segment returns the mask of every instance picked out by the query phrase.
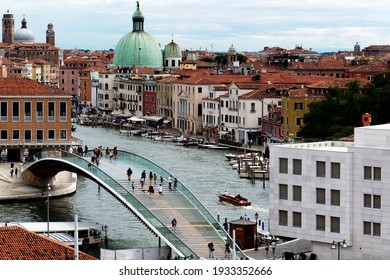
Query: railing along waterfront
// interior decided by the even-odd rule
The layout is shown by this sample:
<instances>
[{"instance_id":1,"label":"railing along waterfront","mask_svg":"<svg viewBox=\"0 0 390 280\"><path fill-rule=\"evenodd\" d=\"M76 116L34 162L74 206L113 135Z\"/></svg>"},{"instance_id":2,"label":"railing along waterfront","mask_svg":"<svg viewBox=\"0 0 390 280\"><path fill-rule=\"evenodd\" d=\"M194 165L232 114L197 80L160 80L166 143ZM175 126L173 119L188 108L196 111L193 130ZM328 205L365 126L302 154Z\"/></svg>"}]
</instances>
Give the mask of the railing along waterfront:
<instances>
[{"instance_id":1,"label":"railing along waterfront","mask_svg":"<svg viewBox=\"0 0 390 280\"><path fill-rule=\"evenodd\" d=\"M188 247L183 241L166 226L141 202L130 192L119 183L106 173L104 172L95 165L89 166L90 162L82 157L63 151L43 151L36 154L25 163L26 166L32 165L34 161L47 158L51 159L55 158L69 162L91 173L102 182L101 186L113 195L119 199L123 199L130 204L129 210L133 212L137 216L142 219L143 223L158 235L169 244L171 244L178 253L183 255L179 257L189 257L193 259L199 259L195 252ZM126 152L121 152L121 157L130 154ZM137 156L133 155L129 158L137 159ZM150 162L144 159L146 162Z\"/></svg>"}]
</instances>

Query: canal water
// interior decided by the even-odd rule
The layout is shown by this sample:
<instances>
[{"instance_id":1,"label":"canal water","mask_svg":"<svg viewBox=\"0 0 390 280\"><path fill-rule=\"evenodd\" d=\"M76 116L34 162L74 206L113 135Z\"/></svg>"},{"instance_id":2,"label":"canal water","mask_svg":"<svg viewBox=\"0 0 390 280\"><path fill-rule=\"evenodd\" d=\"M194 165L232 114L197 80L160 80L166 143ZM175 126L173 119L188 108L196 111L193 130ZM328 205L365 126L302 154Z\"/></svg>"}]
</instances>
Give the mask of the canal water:
<instances>
[{"instance_id":1,"label":"canal water","mask_svg":"<svg viewBox=\"0 0 390 280\"><path fill-rule=\"evenodd\" d=\"M259 215L259 219L264 223L266 231L268 226L268 181L257 180L253 185L249 180L240 178L236 170L232 169L224 155L235 150L212 150L178 146L170 141L157 141L140 136L131 136L120 134L118 129L97 127L78 126L73 135L83 140L90 149L99 146L112 148L116 146L121 150L125 150L139 155L153 162L169 172L188 188L206 207L213 216L219 217L222 224L226 217L229 222L247 214L253 221L256 211ZM123 249L158 246L157 239L123 206L102 188L98 188L97 184L79 175L78 179L77 190L74 194L64 197L50 199L50 221L73 221L73 213L78 213L79 221L88 223L100 228L104 225L108 226L107 237L109 249ZM46 199L24 202L0 203L0 221L23 222L46 222ZM239 207L224 203L218 201L217 194L226 191L246 197L253 203L250 207ZM134 174L137 178L141 174Z\"/></svg>"}]
</instances>

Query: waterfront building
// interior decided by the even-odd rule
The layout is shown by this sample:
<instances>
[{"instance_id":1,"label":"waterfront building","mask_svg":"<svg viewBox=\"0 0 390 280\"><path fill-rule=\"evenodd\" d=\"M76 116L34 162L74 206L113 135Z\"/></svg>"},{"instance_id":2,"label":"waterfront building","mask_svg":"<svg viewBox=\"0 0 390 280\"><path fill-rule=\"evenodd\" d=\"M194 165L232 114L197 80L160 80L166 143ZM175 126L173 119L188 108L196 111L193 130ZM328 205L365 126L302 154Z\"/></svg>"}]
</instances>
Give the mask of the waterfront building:
<instances>
[{"instance_id":1,"label":"waterfront building","mask_svg":"<svg viewBox=\"0 0 390 280\"><path fill-rule=\"evenodd\" d=\"M323 142L287 144L275 144L270 146L270 170L269 193L270 233L274 235L311 240L312 244L312 252L316 254L319 259L351 259L377 260L390 258L389 236L390 210L386 202L390 194L388 186L390 162L389 154L390 124L372 126L355 127L354 142L327 141ZM341 245L344 240L348 248L341 248L341 253L331 249L332 242Z\"/></svg>"},{"instance_id":2,"label":"waterfront building","mask_svg":"<svg viewBox=\"0 0 390 280\"><path fill-rule=\"evenodd\" d=\"M35 154L35 152L47 149L63 149L67 150L72 144L71 130L71 95L64 92L56 88L41 84L30 79L4 78L0 80L0 149L4 150L7 149L9 161L23 162L25 149L29 149L29 155Z\"/></svg>"},{"instance_id":3,"label":"waterfront building","mask_svg":"<svg viewBox=\"0 0 390 280\"><path fill-rule=\"evenodd\" d=\"M227 94L229 89L230 88L226 85L221 86L210 86L209 93L208 97L202 99L202 126L205 133L208 139L213 139L218 143L219 138L227 134L229 131L219 131L220 125L220 105L221 101L220 97Z\"/></svg>"}]
</instances>

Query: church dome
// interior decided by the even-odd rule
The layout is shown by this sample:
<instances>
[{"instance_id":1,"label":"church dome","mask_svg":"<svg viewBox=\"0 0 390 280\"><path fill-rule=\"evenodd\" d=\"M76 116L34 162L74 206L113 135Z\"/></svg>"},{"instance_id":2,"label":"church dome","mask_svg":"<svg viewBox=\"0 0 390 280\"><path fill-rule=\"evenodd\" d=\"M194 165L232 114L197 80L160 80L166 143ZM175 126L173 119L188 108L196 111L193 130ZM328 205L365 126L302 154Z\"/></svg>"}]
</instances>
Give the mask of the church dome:
<instances>
[{"instance_id":1,"label":"church dome","mask_svg":"<svg viewBox=\"0 0 390 280\"><path fill-rule=\"evenodd\" d=\"M22 27L14 33L14 42L27 43L35 43L35 37L33 33L30 29L27 28L27 22L25 18L23 18L22 23Z\"/></svg>"},{"instance_id":2,"label":"church dome","mask_svg":"<svg viewBox=\"0 0 390 280\"><path fill-rule=\"evenodd\" d=\"M189 53L187 56L187 60L192 60L193 61L197 60L197 58L195 54L193 53Z\"/></svg>"},{"instance_id":3,"label":"church dome","mask_svg":"<svg viewBox=\"0 0 390 280\"><path fill-rule=\"evenodd\" d=\"M140 67L163 68L163 61L162 52L160 46L153 37L144 31L144 17L142 13L139 9L139 3L137 3L137 9L134 13L132 18L133 22L133 31L127 34L119 40L115 50L113 64L120 67L127 67L138 66Z\"/></svg>"},{"instance_id":4,"label":"church dome","mask_svg":"<svg viewBox=\"0 0 390 280\"><path fill-rule=\"evenodd\" d=\"M165 46L164 53L164 57L167 58L173 57L177 57L181 58L182 57L182 53L180 48L178 44L174 43L172 39L172 42Z\"/></svg>"}]
</instances>

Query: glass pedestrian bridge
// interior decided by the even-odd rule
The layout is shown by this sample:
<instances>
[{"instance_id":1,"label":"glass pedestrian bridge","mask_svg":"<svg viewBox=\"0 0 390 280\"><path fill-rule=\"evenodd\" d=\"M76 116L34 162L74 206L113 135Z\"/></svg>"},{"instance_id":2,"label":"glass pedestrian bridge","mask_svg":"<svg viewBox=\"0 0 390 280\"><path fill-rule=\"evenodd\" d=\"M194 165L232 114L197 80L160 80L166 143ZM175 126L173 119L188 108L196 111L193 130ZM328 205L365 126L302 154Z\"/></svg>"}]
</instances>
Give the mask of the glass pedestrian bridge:
<instances>
[{"instance_id":1,"label":"glass pedestrian bridge","mask_svg":"<svg viewBox=\"0 0 390 280\"><path fill-rule=\"evenodd\" d=\"M161 198L156 190L153 196L148 193L149 180L148 175L149 171L158 174L158 178L168 178L171 174L152 162L135 154L124 151L118 151L118 159L111 161L107 158L103 158L98 166L91 164L90 159L92 152L88 153L84 158L64 151L43 151L28 160L23 166L23 172L27 171L40 180L54 177L58 172L67 171L79 174L96 182L113 196L133 214L157 237L165 242L179 258L192 259L208 259L209 254L207 245L210 241L214 243L216 258L224 258L225 245L226 241L232 245L233 241L221 225L192 193L179 180L175 190L169 191L167 181L163 182L164 194ZM133 176L132 181L137 182L134 192L125 172L130 165L134 174L141 174L142 170L146 170L147 176L144 189L139 186L139 177ZM244 254L236 245L231 255L237 259L246 259ZM175 217L178 223L174 233L171 228L171 221Z\"/></svg>"}]
</instances>

